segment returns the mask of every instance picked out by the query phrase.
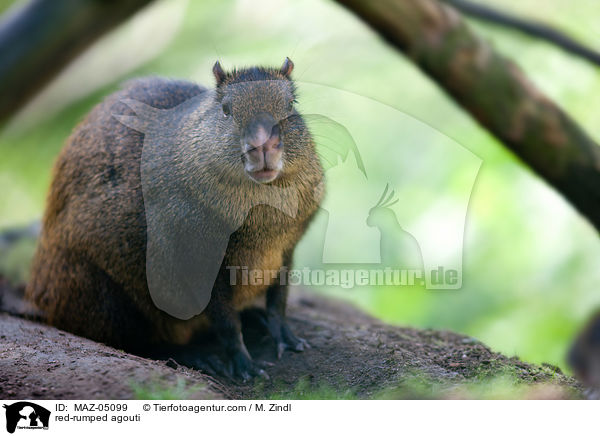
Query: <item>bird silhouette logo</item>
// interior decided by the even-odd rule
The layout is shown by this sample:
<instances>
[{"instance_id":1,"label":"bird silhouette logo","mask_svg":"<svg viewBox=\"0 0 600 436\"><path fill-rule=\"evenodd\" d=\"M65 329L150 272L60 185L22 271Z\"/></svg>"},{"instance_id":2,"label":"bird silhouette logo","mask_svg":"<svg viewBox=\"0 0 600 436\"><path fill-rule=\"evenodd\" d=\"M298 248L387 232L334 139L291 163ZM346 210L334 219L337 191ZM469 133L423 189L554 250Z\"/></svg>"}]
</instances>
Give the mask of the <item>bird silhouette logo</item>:
<instances>
[{"instance_id":1,"label":"bird silhouette logo","mask_svg":"<svg viewBox=\"0 0 600 436\"><path fill-rule=\"evenodd\" d=\"M386 184L384 191L377 203L369 211L366 223L369 227L376 227L380 233L380 249L381 265L400 269L423 270L423 261L420 247L415 237L411 234L402 228L392 207L399 202L394 190L389 191L389 184Z\"/></svg>"}]
</instances>

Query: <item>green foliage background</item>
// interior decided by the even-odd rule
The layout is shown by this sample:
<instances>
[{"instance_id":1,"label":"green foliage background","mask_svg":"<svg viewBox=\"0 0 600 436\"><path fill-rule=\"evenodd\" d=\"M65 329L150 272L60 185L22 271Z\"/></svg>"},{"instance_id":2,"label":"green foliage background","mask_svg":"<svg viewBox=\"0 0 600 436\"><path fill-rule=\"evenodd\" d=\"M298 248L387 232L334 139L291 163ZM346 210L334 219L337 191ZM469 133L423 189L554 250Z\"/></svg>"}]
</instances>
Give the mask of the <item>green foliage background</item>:
<instances>
[{"instance_id":1,"label":"green foliage background","mask_svg":"<svg viewBox=\"0 0 600 436\"><path fill-rule=\"evenodd\" d=\"M201 1L170 0L157 2L97 44L37 99L13 119L0 134L0 228L27 223L41 215L52 163L70 131L90 108L127 78L152 74L191 79L206 84L212 83L211 66L218 57L226 67L258 64L277 65L288 55L296 63L295 79L340 88L380 101L411 115L447 135L480 157L484 162L472 196L465 233L463 289L453 292L433 292L420 289L368 288L327 291L356 303L383 320L400 324L448 329L475 336L499 351L537 363L548 362L564 367L564 354L574 334L600 302L598 257L600 253L600 242L595 231L575 213L569 205L533 175L417 69L350 14L332 2L316 0L213 0ZM507 30L472 22L478 32L518 63L541 89L560 104L596 138L600 140L600 98L600 70L546 44ZM549 1L526 0L516 3L486 0L506 10L542 19L567 31L589 45L600 49L599 7L597 0ZM361 123L360 109L355 119L347 122ZM373 126L374 141L378 130Z\"/></svg>"}]
</instances>

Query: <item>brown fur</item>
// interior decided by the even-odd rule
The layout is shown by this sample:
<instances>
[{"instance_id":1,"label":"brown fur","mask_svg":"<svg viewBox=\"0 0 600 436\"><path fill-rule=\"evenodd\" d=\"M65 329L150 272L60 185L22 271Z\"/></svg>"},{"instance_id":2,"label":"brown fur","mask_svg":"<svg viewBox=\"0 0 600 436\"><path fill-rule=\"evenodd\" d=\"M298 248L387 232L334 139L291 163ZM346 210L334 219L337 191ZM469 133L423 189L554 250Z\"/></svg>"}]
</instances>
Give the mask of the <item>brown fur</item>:
<instances>
[{"instance_id":1,"label":"brown fur","mask_svg":"<svg viewBox=\"0 0 600 436\"><path fill-rule=\"evenodd\" d=\"M250 80L266 75L273 78L273 83L290 80L281 71L255 68L226 74L216 93L191 83L155 78L135 80L97 106L74 131L56 161L44 218L41 237L32 268L31 280L26 289L26 297L46 313L49 323L65 330L132 351L159 343L186 344L198 333L206 331L224 311L238 311L266 292L268 286L228 286L229 272L222 268L206 312L187 321L177 319L159 310L151 301L146 280L146 222L139 170L144 135L119 123L111 114L133 115L133 111L120 101L127 97L160 109L172 108L193 97L203 95L209 108L196 130L210 137L214 146L189 159L208 159L212 168L223 171L193 177L214 177L215 188L223 211L229 210L231 204L252 196L258 184L241 176L238 150L214 133L222 131L215 124L224 123L221 108L223 85L239 79ZM286 161L282 175L271 184L278 186L296 186L299 194L299 214L294 219L271 207L260 205L252 209L241 227L231 236L223 265L245 265L251 268L274 269L290 264L293 250L317 208L322 194L317 187L324 176L306 126L298 131L282 132L288 139L285 148ZM252 95L240 96L236 109L240 119L253 117L253 105L264 111L279 112L281 98L274 89L273 96L257 102ZM234 126L223 127L239 135Z\"/></svg>"}]
</instances>

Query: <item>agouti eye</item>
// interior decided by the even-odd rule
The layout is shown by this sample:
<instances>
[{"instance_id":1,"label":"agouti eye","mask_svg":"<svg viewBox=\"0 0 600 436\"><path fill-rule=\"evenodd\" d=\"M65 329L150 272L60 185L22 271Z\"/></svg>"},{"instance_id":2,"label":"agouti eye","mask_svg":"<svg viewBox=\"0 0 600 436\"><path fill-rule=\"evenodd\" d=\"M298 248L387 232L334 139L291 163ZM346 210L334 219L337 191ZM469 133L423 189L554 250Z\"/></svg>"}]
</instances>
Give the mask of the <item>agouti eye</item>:
<instances>
[{"instance_id":1,"label":"agouti eye","mask_svg":"<svg viewBox=\"0 0 600 436\"><path fill-rule=\"evenodd\" d=\"M224 102L222 105L222 109L223 113L226 118L230 116L231 114L231 104L228 102Z\"/></svg>"}]
</instances>

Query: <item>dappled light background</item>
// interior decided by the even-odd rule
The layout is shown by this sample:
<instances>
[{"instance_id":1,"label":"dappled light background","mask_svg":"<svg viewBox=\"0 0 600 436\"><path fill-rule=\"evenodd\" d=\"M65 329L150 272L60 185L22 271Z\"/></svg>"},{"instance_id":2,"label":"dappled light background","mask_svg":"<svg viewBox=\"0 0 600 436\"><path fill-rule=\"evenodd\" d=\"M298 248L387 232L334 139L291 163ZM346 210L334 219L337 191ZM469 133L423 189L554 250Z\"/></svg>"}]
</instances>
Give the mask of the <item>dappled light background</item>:
<instances>
[{"instance_id":1,"label":"dappled light background","mask_svg":"<svg viewBox=\"0 0 600 436\"><path fill-rule=\"evenodd\" d=\"M407 60L398 54L353 16L332 2L317 0L247 0L205 1L163 0L153 4L94 45L8 123L0 135L0 229L28 223L41 216L53 161L71 130L96 103L130 77L157 75L188 79L212 86L211 67L218 58L226 68L256 64L277 65L288 55L296 65L293 75L299 82L299 105L314 110L314 95L303 93L303 83L337 88L380 102L431 127L479 157L482 163L470 201L465 230L462 289L453 291L429 291L418 288L370 287L316 290L352 301L375 316L392 323L454 330L476 337L499 351L537 363L548 362L565 369L565 353L574 334L600 303L599 240L595 231L559 196L521 164ZM521 66L537 85L582 124L595 139L600 139L600 75L598 69L549 45L502 28L471 22L478 33ZM540 5L538 0L515 2L485 0L503 9L551 23L600 51L599 7L596 0L549 0ZM369 130L372 143L381 142L386 130L375 124L367 126L359 105L344 122ZM14 277L24 272L13 259L3 260L0 267ZM439 183L462 183L464 175L458 166L449 179L441 178ZM397 147L404 145L401 131L395 141ZM440 171L447 168L446 162L440 162ZM353 244L348 237L339 244ZM18 255L26 256L27 248Z\"/></svg>"}]
</instances>

